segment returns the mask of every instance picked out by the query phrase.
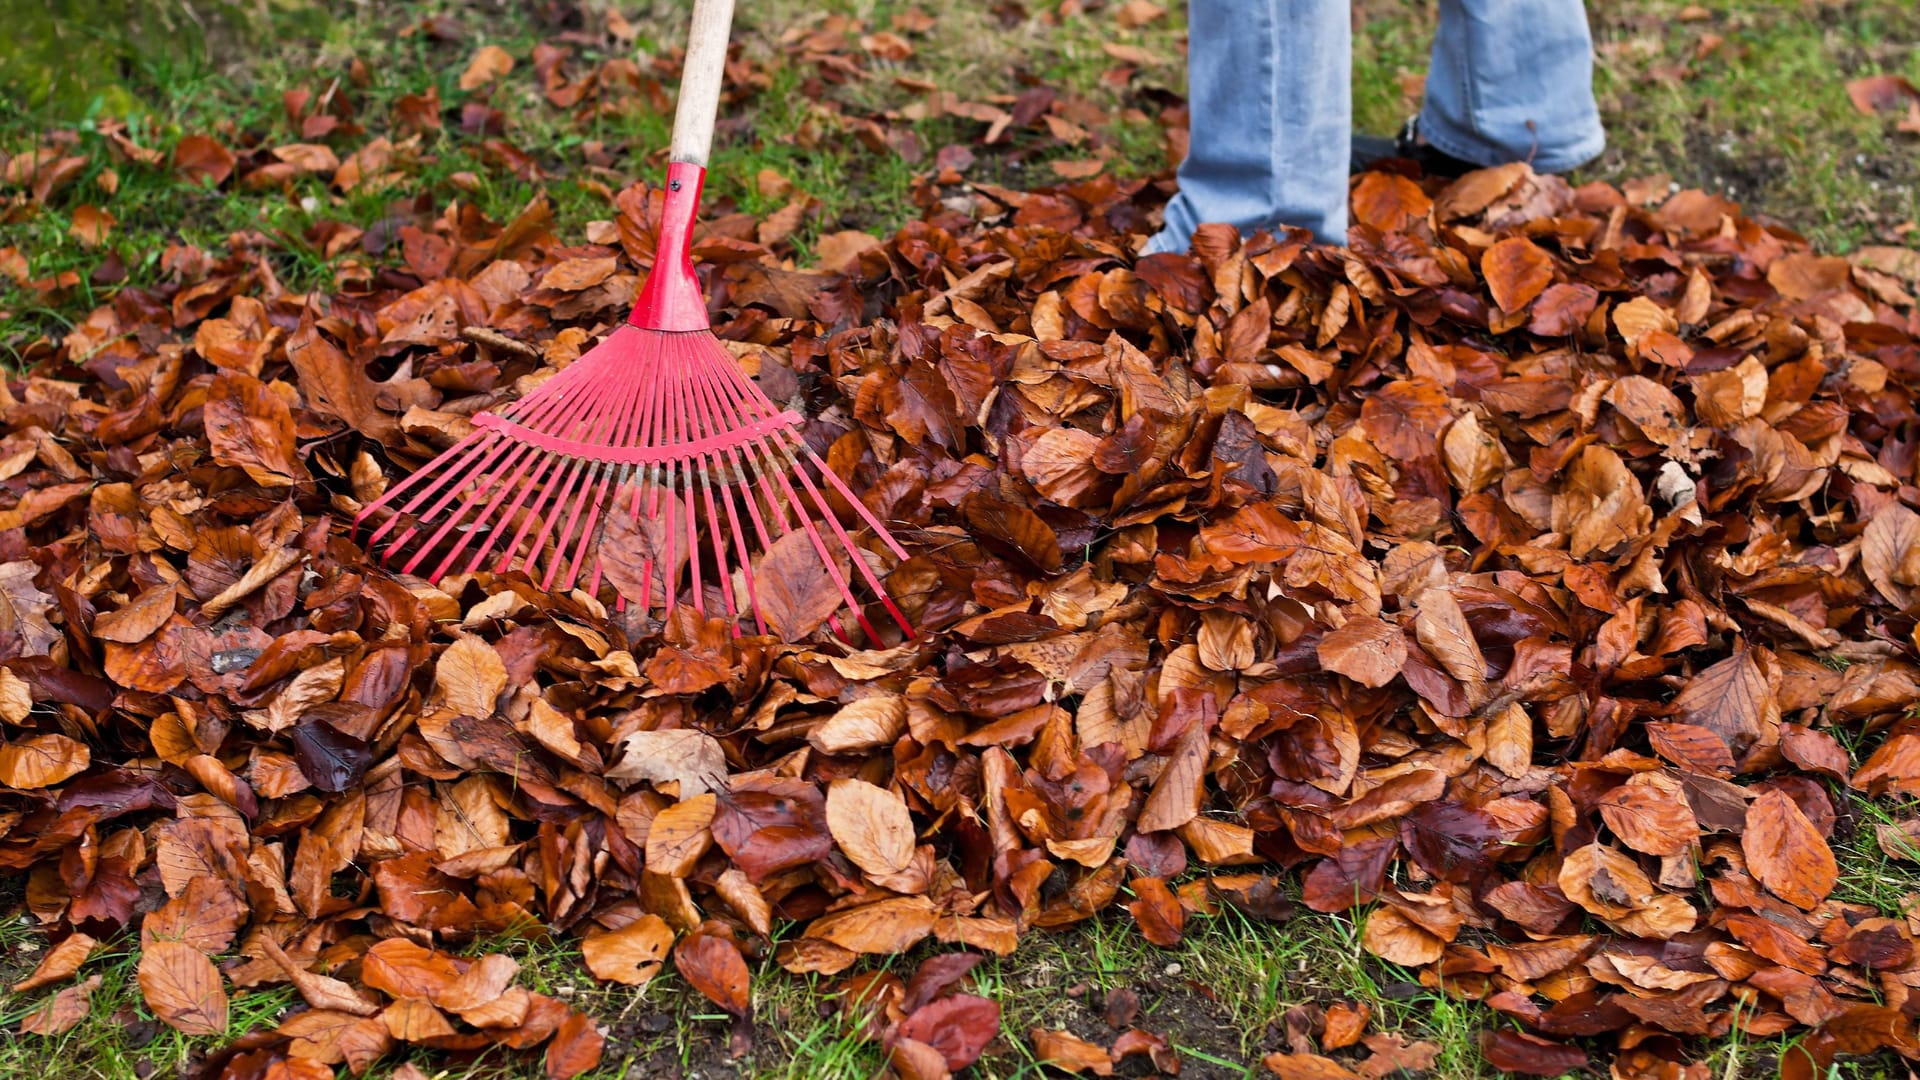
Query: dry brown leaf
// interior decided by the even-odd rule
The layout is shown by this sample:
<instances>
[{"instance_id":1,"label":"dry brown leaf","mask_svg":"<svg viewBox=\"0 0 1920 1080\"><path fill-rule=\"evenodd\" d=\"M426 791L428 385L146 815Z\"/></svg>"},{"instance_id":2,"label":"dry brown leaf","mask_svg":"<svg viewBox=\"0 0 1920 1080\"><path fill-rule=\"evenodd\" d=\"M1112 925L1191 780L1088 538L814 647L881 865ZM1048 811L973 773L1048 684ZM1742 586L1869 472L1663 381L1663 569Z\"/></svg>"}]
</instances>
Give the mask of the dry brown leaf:
<instances>
[{"instance_id":1,"label":"dry brown leaf","mask_svg":"<svg viewBox=\"0 0 1920 1080\"><path fill-rule=\"evenodd\" d=\"M588 934L582 941L582 954L588 969L600 980L642 987L658 973L673 944L674 936L672 929L658 915L646 914L618 930Z\"/></svg>"},{"instance_id":2,"label":"dry brown leaf","mask_svg":"<svg viewBox=\"0 0 1920 1080\"><path fill-rule=\"evenodd\" d=\"M827 822L837 845L855 865L877 878L902 872L911 864L915 848L915 833L907 805L898 795L858 779L840 779L829 784L826 803Z\"/></svg>"},{"instance_id":3,"label":"dry brown leaf","mask_svg":"<svg viewBox=\"0 0 1920 1080\"><path fill-rule=\"evenodd\" d=\"M143 948L137 969L137 980L148 1008L156 1018L186 1035L220 1035L226 1031L228 1019L228 1000L219 972L207 957L184 943L155 940Z\"/></svg>"}]
</instances>

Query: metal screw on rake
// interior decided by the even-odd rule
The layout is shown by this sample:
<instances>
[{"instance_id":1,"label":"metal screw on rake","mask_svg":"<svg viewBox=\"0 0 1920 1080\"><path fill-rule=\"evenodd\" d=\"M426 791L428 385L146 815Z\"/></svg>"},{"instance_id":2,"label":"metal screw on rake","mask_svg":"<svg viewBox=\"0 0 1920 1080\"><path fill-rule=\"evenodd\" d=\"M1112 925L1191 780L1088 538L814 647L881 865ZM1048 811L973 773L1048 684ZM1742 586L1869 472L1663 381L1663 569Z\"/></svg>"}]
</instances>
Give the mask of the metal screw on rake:
<instances>
[{"instance_id":1,"label":"metal screw on rake","mask_svg":"<svg viewBox=\"0 0 1920 1080\"><path fill-rule=\"evenodd\" d=\"M620 600L651 606L657 573L664 618L677 603L681 561L688 569L692 604L704 613L703 562L707 562L735 634L748 609L759 632L767 631L749 548L766 549L797 530L802 532L868 638L878 640L854 587L861 584L910 638L911 628L829 503L836 493L897 559L908 555L877 518L800 437L801 414L778 407L740 370L713 335L691 259L691 240L720 91L733 0L698 0L694 8L654 265L627 323L530 393L497 412L475 415L474 431L356 514L355 529L380 512L388 515L367 540L402 570L435 579L449 572L521 568L547 589L572 587L582 579L597 592L604 574L596 537L621 504L651 538L638 596L625 592ZM736 561L747 596L736 597L729 561Z\"/></svg>"}]
</instances>

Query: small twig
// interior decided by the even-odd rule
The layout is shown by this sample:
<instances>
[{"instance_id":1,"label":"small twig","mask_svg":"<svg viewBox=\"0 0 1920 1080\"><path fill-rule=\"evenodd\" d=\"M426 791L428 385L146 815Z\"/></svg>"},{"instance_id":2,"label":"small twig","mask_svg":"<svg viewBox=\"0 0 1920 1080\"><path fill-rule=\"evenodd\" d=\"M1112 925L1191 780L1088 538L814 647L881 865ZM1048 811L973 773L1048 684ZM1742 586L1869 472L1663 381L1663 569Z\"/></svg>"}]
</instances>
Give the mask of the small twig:
<instances>
[{"instance_id":1,"label":"small twig","mask_svg":"<svg viewBox=\"0 0 1920 1080\"><path fill-rule=\"evenodd\" d=\"M463 339L490 348L514 354L536 362L544 361L544 356L538 348L488 328L479 326L469 326L461 329L460 335Z\"/></svg>"}]
</instances>

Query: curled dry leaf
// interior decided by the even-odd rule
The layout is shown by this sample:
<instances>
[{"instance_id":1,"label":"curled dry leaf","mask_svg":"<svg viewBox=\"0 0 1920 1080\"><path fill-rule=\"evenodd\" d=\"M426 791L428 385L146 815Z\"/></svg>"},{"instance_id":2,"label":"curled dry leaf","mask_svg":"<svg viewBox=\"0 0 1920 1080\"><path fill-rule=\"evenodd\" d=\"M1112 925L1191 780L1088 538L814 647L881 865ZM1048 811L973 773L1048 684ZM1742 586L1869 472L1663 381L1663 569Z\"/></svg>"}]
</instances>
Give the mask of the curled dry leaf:
<instances>
[{"instance_id":1,"label":"curled dry leaf","mask_svg":"<svg viewBox=\"0 0 1920 1080\"><path fill-rule=\"evenodd\" d=\"M1108 1051L1064 1030L1049 1030L1037 1027L1030 1030L1029 1035L1035 1059L1045 1066L1073 1074L1088 1073L1098 1076L1112 1076L1114 1063Z\"/></svg>"},{"instance_id":2,"label":"curled dry leaf","mask_svg":"<svg viewBox=\"0 0 1920 1080\"><path fill-rule=\"evenodd\" d=\"M75 932L50 949L27 977L13 984L11 988L13 993L24 993L67 979L77 972L86 958L100 942L85 933Z\"/></svg>"}]
</instances>

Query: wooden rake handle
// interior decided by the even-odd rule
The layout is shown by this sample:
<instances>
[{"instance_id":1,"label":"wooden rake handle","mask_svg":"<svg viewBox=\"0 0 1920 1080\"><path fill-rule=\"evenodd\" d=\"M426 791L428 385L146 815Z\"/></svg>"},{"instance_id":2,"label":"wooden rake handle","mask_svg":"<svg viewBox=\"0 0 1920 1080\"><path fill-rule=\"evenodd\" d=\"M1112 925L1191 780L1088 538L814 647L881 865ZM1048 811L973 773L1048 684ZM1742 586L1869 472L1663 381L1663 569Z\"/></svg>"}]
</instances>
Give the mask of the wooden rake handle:
<instances>
[{"instance_id":1,"label":"wooden rake handle","mask_svg":"<svg viewBox=\"0 0 1920 1080\"><path fill-rule=\"evenodd\" d=\"M691 163L703 168L707 165L724 75L734 0L695 0L671 143L671 161Z\"/></svg>"}]
</instances>

